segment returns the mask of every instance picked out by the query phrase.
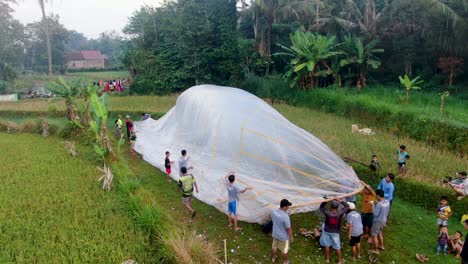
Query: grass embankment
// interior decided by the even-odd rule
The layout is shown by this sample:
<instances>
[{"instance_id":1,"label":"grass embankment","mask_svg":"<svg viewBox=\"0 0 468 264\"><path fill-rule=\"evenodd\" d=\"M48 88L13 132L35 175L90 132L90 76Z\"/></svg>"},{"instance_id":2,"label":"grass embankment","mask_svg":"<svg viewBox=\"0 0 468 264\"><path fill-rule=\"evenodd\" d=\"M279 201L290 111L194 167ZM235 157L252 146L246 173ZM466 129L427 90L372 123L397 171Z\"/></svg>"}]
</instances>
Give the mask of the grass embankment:
<instances>
[{"instance_id":1,"label":"grass embankment","mask_svg":"<svg viewBox=\"0 0 468 264\"><path fill-rule=\"evenodd\" d=\"M363 123L373 127L378 127L397 135L404 135L439 148L448 149L463 156L468 154L468 113L465 107L467 103L462 94L458 96L451 96L446 99L443 116L439 113L440 101L440 95L435 92L412 92L409 103L405 104L405 93L401 88L381 87L368 87L362 91L346 88L330 88L314 89L306 91L289 88L285 81L277 77L266 78L251 76L244 80L239 86L263 98L269 98L296 106L305 107L359 120Z\"/></svg>"},{"instance_id":2,"label":"grass embankment","mask_svg":"<svg viewBox=\"0 0 468 264\"><path fill-rule=\"evenodd\" d=\"M147 235L140 231L136 230L126 211L119 202L114 192L105 192L100 189L100 185L96 180L101 174L92 163L81 158L71 158L61 142L56 138L44 138L39 136L24 134L7 134L1 133L0 148L2 152L0 159L2 166L0 173L0 239L2 246L0 253L0 263L120 263L130 258L136 259L141 263L152 263ZM87 153L81 153L84 157Z\"/></svg>"}]
</instances>

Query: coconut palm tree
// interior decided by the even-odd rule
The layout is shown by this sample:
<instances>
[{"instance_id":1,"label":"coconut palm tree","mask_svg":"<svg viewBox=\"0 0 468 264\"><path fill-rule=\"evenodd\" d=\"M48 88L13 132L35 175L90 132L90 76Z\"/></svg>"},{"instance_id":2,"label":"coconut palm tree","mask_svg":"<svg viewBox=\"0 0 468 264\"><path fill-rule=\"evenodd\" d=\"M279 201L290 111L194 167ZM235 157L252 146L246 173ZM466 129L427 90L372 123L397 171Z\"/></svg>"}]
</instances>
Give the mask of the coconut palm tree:
<instances>
[{"instance_id":1,"label":"coconut palm tree","mask_svg":"<svg viewBox=\"0 0 468 264\"><path fill-rule=\"evenodd\" d=\"M46 42L48 59L48 72L49 76L52 76L52 55L51 46L50 33L48 23L49 25L48 20L45 11L45 2L46 4L47 0L38 0L42 13L43 18L42 16L43 21L45 34L46 38Z\"/></svg>"},{"instance_id":2,"label":"coconut palm tree","mask_svg":"<svg viewBox=\"0 0 468 264\"><path fill-rule=\"evenodd\" d=\"M253 0L254 28L255 39L259 41L258 46L258 50L260 55L267 59L266 75L269 75L269 67L271 63L271 35L273 23L278 20L290 17L299 18L301 14L308 14L312 12L311 6L308 1L294 0Z\"/></svg>"}]
</instances>

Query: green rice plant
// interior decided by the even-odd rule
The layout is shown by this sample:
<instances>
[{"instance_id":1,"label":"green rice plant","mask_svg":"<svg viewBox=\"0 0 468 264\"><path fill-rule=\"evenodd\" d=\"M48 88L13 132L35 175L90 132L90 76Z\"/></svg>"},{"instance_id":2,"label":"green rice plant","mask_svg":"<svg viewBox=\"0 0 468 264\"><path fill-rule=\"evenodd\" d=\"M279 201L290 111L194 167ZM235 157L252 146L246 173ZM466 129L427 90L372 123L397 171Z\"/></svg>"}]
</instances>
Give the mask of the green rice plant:
<instances>
[{"instance_id":1,"label":"green rice plant","mask_svg":"<svg viewBox=\"0 0 468 264\"><path fill-rule=\"evenodd\" d=\"M0 220L2 227L0 238L2 245L0 252L0 263L121 263L130 258L135 259L140 263L156 263L150 253L151 248L147 234L135 228L130 217L114 192L106 193L101 192L96 181L98 173L93 163L83 159L70 157L58 138L27 134L13 134L1 133L0 148L2 152L0 159L2 166L0 173ZM78 146L84 157L91 153Z\"/></svg>"}]
</instances>

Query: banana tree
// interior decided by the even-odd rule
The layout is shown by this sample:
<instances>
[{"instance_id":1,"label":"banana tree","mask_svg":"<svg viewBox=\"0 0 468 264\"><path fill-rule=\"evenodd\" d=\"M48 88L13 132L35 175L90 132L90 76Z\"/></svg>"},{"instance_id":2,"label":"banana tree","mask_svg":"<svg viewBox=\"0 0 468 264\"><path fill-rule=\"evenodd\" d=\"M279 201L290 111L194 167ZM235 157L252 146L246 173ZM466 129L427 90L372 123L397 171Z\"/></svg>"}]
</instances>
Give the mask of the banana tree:
<instances>
[{"instance_id":1,"label":"banana tree","mask_svg":"<svg viewBox=\"0 0 468 264\"><path fill-rule=\"evenodd\" d=\"M410 91L413 90L418 90L422 88L416 85L423 83L423 80L419 80L420 76L418 76L411 80L406 73L404 77L399 76L399 78L401 85L405 88L406 94L406 103L407 105L409 101Z\"/></svg>"},{"instance_id":2,"label":"banana tree","mask_svg":"<svg viewBox=\"0 0 468 264\"><path fill-rule=\"evenodd\" d=\"M108 101L107 95L105 92L100 98L97 94L96 88L93 86L89 86L88 90L90 97L89 103L91 110L91 114L94 119L89 121L90 130L94 132L95 138L94 151L100 156L103 162L103 168L98 168L101 172L105 173L99 178L99 181L103 181L103 190L110 190L111 185L113 178L113 174L110 166L109 165L110 160L109 159L110 154L112 151L112 145L107 132L107 127L106 125L108 117L108 109L107 111Z\"/></svg>"},{"instance_id":3,"label":"banana tree","mask_svg":"<svg viewBox=\"0 0 468 264\"><path fill-rule=\"evenodd\" d=\"M336 49L340 45L336 43L336 37L334 36L329 37L318 34L314 34L310 32L302 32L298 30L290 35L291 42L292 46L288 47L278 44L285 52L274 54L277 55L283 55L293 57L291 61L291 68L283 77L288 79L292 79L290 86L293 87L297 85L303 88L311 88L315 87L317 78L331 75L335 78L335 73L329 65L328 60L342 53Z\"/></svg>"},{"instance_id":4,"label":"banana tree","mask_svg":"<svg viewBox=\"0 0 468 264\"><path fill-rule=\"evenodd\" d=\"M67 119L73 122L77 123L77 119L80 119L76 108L76 104L75 99L79 95L80 91L79 87L75 85L71 84L71 85L64 81L63 77L59 77L55 82L51 83L50 87L48 87L56 96L64 98L66 106L66 113Z\"/></svg>"},{"instance_id":5,"label":"banana tree","mask_svg":"<svg viewBox=\"0 0 468 264\"><path fill-rule=\"evenodd\" d=\"M366 75L368 67L370 67L374 69L378 69L380 67L381 63L379 59L376 54L384 52L384 49L375 48L378 42L377 40L373 40L364 45L361 39L357 37L346 36L341 46L343 57L339 63L341 67L352 67L352 71L356 73L357 76L356 81L356 86L359 90L366 86Z\"/></svg>"}]
</instances>

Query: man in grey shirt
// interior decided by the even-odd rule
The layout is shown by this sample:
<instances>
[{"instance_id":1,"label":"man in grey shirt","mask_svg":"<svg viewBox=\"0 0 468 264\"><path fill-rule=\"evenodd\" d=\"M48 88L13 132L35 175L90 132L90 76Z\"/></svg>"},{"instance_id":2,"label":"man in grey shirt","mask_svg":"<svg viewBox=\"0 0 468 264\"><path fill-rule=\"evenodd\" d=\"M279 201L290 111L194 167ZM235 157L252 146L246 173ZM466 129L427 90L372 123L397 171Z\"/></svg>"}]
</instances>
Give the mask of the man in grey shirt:
<instances>
[{"instance_id":1,"label":"man in grey shirt","mask_svg":"<svg viewBox=\"0 0 468 264\"><path fill-rule=\"evenodd\" d=\"M188 170L193 169L193 167L189 167L188 168L187 163L190 158L190 157L187 156L187 152L185 149L181 151L181 156L178 162L179 166L179 176L182 177L182 175L181 168L185 167Z\"/></svg>"},{"instance_id":2,"label":"man in grey shirt","mask_svg":"<svg viewBox=\"0 0 468 264\"><path fill-rule=\"evenodd\" d=\"M239 195L240 193L244 193L252 187L248 187L242 190L239 189L235 184L235 173L231 171L225 176L225 180L228 193L228 218L230 228L232 225L232 215L234 215L234 227L235 231L239 231L242 228L238 228L237 224L238 218L238 209Z\"/></svg>"},{"instance_id":3,"label":"man in grey shirt","mask_svg":"<svg viewBox=\"0 0 468 264\"><path fill-rule=\"evenodd\" d=\"M273 210L271 214L271 218L273 223L273 228L272 235L273 239L272 250L272 262L275 262L277 257L277 252L278 248L282 253L283 264L288 264L288 258L289 244L293 241L293 237L289 215L286 212L292 204L286 199L282 199L280 203L280 208Z\"/></svg>"},{"instance_id":4,"label":"man in grey shirt","mask_svg":"<svg viewBox=\"0 0 468 264\"><path fill-rule=\"evenodd\" d=\"M390 203L384 197L385 195L383 189L378 189L376 192L379 201L377 205L373 205L374 219L373 225L371 229L371 235L373 239L374 245L374 250L370 251L373 253L379 254L379 249L384 250L384 238L382 233L383 229L387 222L387 219L390 207Z\"/></svg>"}]
</instances>

